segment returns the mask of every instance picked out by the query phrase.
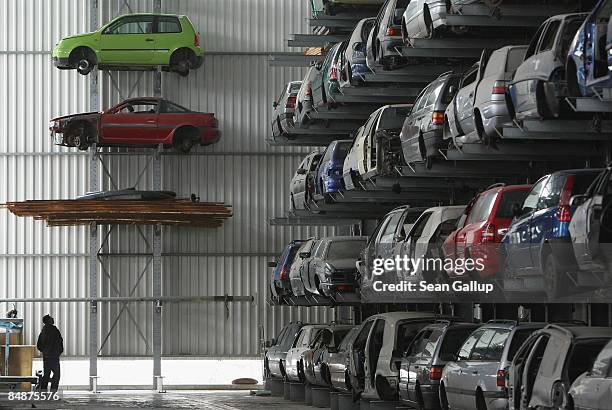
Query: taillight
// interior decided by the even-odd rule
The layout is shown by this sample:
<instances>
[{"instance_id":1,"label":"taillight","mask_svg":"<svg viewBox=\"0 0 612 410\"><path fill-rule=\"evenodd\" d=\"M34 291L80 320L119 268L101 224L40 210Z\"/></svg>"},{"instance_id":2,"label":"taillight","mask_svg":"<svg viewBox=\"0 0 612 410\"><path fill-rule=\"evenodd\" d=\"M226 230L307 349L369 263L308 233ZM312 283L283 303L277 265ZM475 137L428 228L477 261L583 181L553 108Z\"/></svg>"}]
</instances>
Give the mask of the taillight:
<instances>
[{"instance_id":1,"label":"taillight","mask_svg":"<svg viewBox=\"0 0 612 410\"><path fill-rule=\"evenodd\" d=\"M287 266L283 266L281 270L280 275L281 280L285 280L288 279L288 270Z\"/></svg>"},{"instance_id":2,"label":"taillight","mask_svg":"<svg viewBox=\"0 0 612 410\"><path fill-rule=\"evenodd\" d=\"M195 47L199 47L200 45L200 38L198 33L196 33L194 37L194 45Z\"/></svg>"},{"instance_id":3,"label":"taillight","mask_svg":"<svg viewBox=\"0 0 612 410\"><path fill-rule=\"evenodd\" d=\"M337 69L335 65L332 65L330 69L330 80L332 81L336 81L338 80Z\"/></svg>"},{"instance_id":4,"label":"taillight","mask_svg":"<svg viewBox=\"0 0 612 410\"><path fill-rule=\"evenodd\" d=\"M496 232L495 227L492 223L487 223L487 224L484 228L481 235L481 243L494 243L496 238Z\"/></svg>"},{"instance_id":5,"label":"taillight","mask_svg":"<svg viewBox=\"0 0 612 410\"><path fill-rule=\"evenodd\" d=\"M504 95L506 92L506 87L505 83L500 81L496 81L493 86L492 90L492 94L495 95Z\"/></svg>"},{"instance_id":6,"label":"taillight","mask_svg":"<svg viewBox=\"0 0 612 410\"><path fill-rule=\"evenodd\" d=\"M387 29L386 35L389 36L401 36L401 28L399 27L392 26Z\"/></svg>"},{"instance_id":7,"label":"taillight","mask_svg":"<svg viewBox=\"0 0 612 410\"><path fill-rule=\"evenodd\" d=\"M353 289L354 288L350 285L338 285L336 288L337 291L340 292L351 292Z\"/></svg>"},{"instance_id":8,"label":"taillight","mask_svg":"<svg viewBox=\"0 0 612 410\"><path fill-rule=\"evenodd\" d=\"M432 366L429 370L429 379L433 381L434 380L441 380L442 376L442 367Z\"/></svg>"},{"instance_id":9,"label":"taillight","mask_svg":"<svg viewBox=\"0 0 612 410\"><path fill-rule=\"evenodd\" d=\"M289 96L287 99L286 105L285 108L295 108L296 100L297 100L296 96Z\"/></svg>"},{"instance_id":10,"label":"taillight","mask_svg":"<svg viewBox=\"0 0 612 410\"><path fill-rule=\"evenodd\" d=\"M435 112L435 110L432 114L432 124L435 125L444 125L445 121L444 116L444 112Z\"/></svg>"},{"instance_id":11,"label":"taillight","mask_svg":"<svg viewBox=\"0 0 612 410\"><path fill-rule=\"evenodd\" d=\"M499 387L505 388L506 386L506 371L504 370L499 370L497 371L496 382L496 386Z\"/></svg>"},{"instance_id":12,"label":"taillight","mask_svg":"<svg viewBox=\"0 0 612 410\"><path fill-rule=\"evenodd\" d=\"M306 86L305 95L309 97L312 95L312 88L310 83L309 82Z\"/></svg>"},{"instance_id":13,"label":"taillight","mask_svg":"<svg viewBox=\"0 0 612 410\"><path fill-rule=\"evenodd\" d=\"M559 205L556 212L556 217L559 222L570 222L571 218L571 210L569 205Z\"/></svg>"}]
</instances>

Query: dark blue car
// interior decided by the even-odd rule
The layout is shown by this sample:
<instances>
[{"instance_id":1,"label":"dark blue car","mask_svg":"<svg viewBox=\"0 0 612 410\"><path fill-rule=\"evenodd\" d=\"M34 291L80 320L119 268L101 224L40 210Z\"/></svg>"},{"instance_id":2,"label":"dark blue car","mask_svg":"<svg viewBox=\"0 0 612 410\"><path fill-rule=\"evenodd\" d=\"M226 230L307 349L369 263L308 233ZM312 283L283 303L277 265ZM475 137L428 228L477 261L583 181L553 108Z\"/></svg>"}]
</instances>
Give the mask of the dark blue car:
<instances>
[{"instance_id":1,"label":"dark blue car","mask_svg":"<svg viewBox=\"0 0 612 410\"><path fill-rule=\"evenodd\" d=\"M335 140L326 149L319 163L316 173L317 177L316 192L318 195L322 195L327 198L329 194L338 192L344 189L343 176L343 171L344 161L352 145L353 140Z\"/></svg>"},{"instance_id":2,"label":"dark blue car","mask_svg":"<svg viewBox=\"0 0 612 410\"><path fill-rule=\"evenodd\" d=\"M502 244L506 288L517 286L516 290L543 290L551 300L567 293L572 283L567 273L575 266L569 229L570 221L574 211L569 205L571 197L584 194L601 170L597 169L559 171L541 178L532 188L522 205L516 205L513 210L515 217L504 238Z\"/></svg>"},{"instance_id":3,"label":"dark blue car","mask_svg":"<svg viewBox=\"0 0 612 410\"><path fill-rule=\"evenodd\" d=\"M299 248L305 241L303 240L292 240L285 248L278 261L269 263L270 267L274 267L270 289L274 299L281 297L291 293L289 273L291 266Z\"/></svg>"},{"instance_id":4,"label":"dark blue car","mask_svg":"<svg viewBox=\"0 0 612 410\"><path fill-rule=\"evenodd\" d=\"M577 32L569 50L566 69L569 95L574 97L583 96L592 96L596 93L600 93L604 89L612 89L612 24L610 24L610 17L612 13L612 0L600 0Z\"/></svg>"}]
</instances>

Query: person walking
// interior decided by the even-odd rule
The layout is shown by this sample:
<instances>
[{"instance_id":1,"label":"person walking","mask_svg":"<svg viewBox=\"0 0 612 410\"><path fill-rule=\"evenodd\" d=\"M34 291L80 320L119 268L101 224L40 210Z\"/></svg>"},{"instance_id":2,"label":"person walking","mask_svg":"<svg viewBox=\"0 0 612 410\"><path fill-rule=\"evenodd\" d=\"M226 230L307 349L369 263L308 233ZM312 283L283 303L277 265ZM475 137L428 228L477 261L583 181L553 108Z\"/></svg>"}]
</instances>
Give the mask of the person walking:
<instances>
[{"instance_id":1,"label":"person walking","mask_svg":"<svg viewBox=\"0 0 612 410\"><path fill-rule=\"evenodd\" d=\"M54 324L54 318L47 314L42 319L44 325L37 342L37 349L42 353L44 370L40 388L46 392L50 380L51 383L51 391L57 391L60 379L60 355L64 352L63 339L59 330ZM51 378L51 372L53 375Z\"/></svg>"}]
</instances>

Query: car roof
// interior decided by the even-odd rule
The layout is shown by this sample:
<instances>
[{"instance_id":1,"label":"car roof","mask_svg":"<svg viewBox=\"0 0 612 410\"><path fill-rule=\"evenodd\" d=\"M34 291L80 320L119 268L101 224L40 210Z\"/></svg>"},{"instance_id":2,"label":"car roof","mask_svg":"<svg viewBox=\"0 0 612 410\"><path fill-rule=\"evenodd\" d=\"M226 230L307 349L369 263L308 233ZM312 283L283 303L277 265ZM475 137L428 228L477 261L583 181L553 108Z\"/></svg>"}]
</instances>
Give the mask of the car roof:
<instances>
[{"instance_id":1,"label":"car roof","mask_svg":"<svg viewBox=\"0 0 612 410\"><path fill-rule=\"evenodd\" d=\"M169 101L165 99L158 97L136 97L132 98L129 98L119 103L120 104L133 101Z\"/></svg>"},{"instance_id":2,"label":"car roof","mask_svg":"<svg viewBox=\"0 0 612 410\"><path fill-rule=\"evenodd\" d=\"M545 327L548 324L544 322L519 322L512 320L492 320L482 324L481 328L487 328L510 329L518 328L525 329L536 329Z\"/></svg>"},{"instance_id":3,"label":"car roof","mask_svg":"<svg viewBox=\"0 0 612 410\"><path fill-rule=\"evenodd\" d=\"M594 173L598 173L602 172L605 168L586 168L584 169L576 169L562 170L551 173L550 175L568 175L579 174Z\"/></svg>"},{"instance_id":4,"label":"car roof","mask_svg":"<svg viewBox=\"0 0 612 410\"><path fill-rule=\"evenodd\" d=\"M369 237L363 236L334 236L330 237L327 237L321 238L321 241L335 242L342 241L352 241L350 240L361 241L365 240Z\"/></svg>"},{"instance_id":5,"label":"car roof","mask_svg":"<svg viewBox=\"0 0 612 410\"><path fill-rule=\"evenodd\" d=\"M382 318L391 321L397 321L405 319L414 319L425 318L423 319L438 317L444 318L442 317L444 316L430 312L388 312L386 313L382 313L374 315L366 319L375 318Z\"/></svg>"},{"instance_id":6,"label":"car roof","mask_svg":"<svg viewBox=\"0 0 612 410\"><path fill-rule=\"evenodd\" d=\"M527 191L531 189L533 185L527 184L523 185L512 185L496 186L491 188L484 191L479 195L482 195L491 192L501 192L522 191Z\"/></svg>"},{"instance_id":7,"label":"car roof","mask_svg":"<svg viewBox=\"0 0 612 410\"><path fill-rule=\"evenodd\" d=\"M128 13L117 17L117 18L121 17L130 16L153 16L172 17L176 17L180 18L187 17L186 15L182 15L166 13Z\"/></svg>"},{"instance_id":8,"label":"car roof","mask_svg":"<svg viewBox=\"0 0 612 410\"><path fill-rule=\"evenodd\" d=\"M465 209L466 207L466 205L457 205L455 206L444 206L432 207L425 210L424 212L432 212L441 211L449 209L458 209L456 210Z\"/></svg>"},{"instance_id":9,"label":"car roof","mask_svg":"<svg viewBox=\"0 0 612 410\"><path fill-rule=\"evenodd\" d=\"M456 328L473 328L480 327L480 324L475 323L463 322L455 322L451 320L447 320L441 319L441 320L428 325L424 328L433 329Z\"/></svg>"},{"instance_id":10,"label":"car roof","mask_svg":"<svg viewBox=\"0 0 612 410\"><path fill-rule=\"evenodd\" d=\"M612 328L606 327L580 326L567 326L552 324L547 326L544 330L548 332L557 332L564 333L571 337L575 339L602 338L608 337L612 339Z\"/></svg>"}]
</instances>

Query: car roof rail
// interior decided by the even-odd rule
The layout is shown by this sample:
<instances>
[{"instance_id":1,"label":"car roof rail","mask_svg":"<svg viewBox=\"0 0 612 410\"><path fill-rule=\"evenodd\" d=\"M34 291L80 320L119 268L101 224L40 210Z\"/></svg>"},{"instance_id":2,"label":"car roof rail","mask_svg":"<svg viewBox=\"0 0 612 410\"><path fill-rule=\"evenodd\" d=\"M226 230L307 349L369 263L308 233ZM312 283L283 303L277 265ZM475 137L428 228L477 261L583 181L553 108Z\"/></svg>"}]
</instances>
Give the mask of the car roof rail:
<instances>
[{"instance_id":1,"label":"car roof rail","mask_svg":"<svg viewBox=\"0 0 612 410\"><path fill-rule=\"evenodd\" d=\"M512 324L516 325L520 323L519 322L518 320L506 319L492 319L484 323L487 324Z\"/></svg>"},{"instance_id":2,"label":"car roof rail","mask_svg":"<svg viewBox=\"0 0 612 410\"><path fill-rule=\"evenodd\" d=\"M572 337L573 337L573 333L568 329L558 324L556 324L552 323L554 324L549 324L544 328L547 329L555 329L560 331Z\"/></svg>"},{"instance_id":3,"label":"car roof rail","mask_svg":"<svg viewBox=\"0 0 612 410\"><path fill-rule=\"evenodd\" d=\"M570 319L572 320L557 320L553 323L551 324L564 325L571 325L588 326L587 322L586 322L582 320Z\"/></svg>"},{"instance_id":4,"label":"car roof rail","mask_svg":"<svg viewBox=\"0 0 612 410\"><path fill-rule=\"evenodd\" d=\"M485 189L485 191L496 188L504 187L508 185L507 184L503 182L498 182L500 183L495 183L489 186Z\"/></svg>"},{"instance_id":5,"label":"car roof rail","mask_svg":"<svg viewBox=\"0 0 612 410\"><path fill-rule=\"evenodd\" d=\"M449 70L449 71L441 73L437 78L438 79L448 75L455 74L453 70Z\"/></svg>"}]
</instances>

